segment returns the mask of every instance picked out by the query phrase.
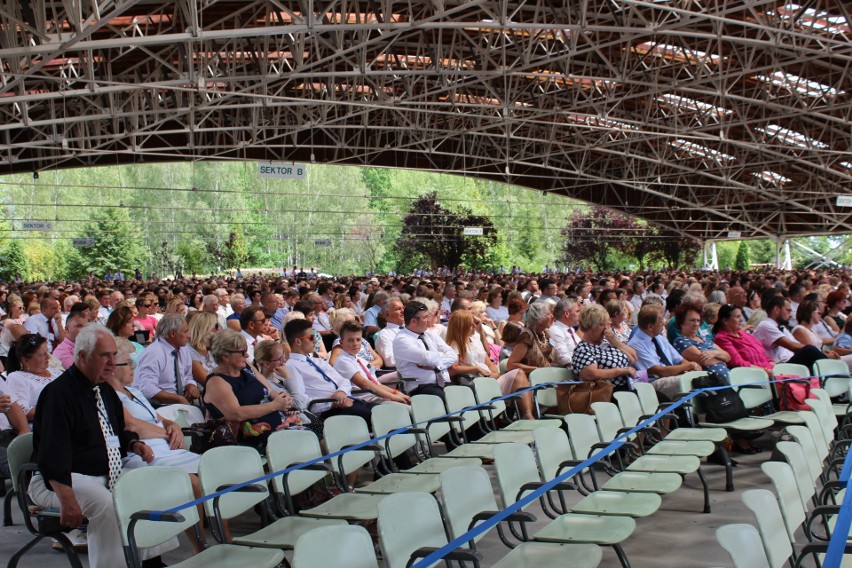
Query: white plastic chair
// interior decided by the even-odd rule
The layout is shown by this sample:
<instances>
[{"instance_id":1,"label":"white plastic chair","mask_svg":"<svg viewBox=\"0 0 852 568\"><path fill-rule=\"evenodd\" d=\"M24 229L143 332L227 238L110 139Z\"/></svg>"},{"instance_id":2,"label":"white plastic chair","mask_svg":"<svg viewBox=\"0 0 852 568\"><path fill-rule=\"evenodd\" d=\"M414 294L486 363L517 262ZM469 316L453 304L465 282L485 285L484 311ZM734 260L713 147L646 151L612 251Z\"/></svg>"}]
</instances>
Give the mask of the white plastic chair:
<instances>
[{"instance_id":1,"label":"white plastic chair","mask_svg":"<svg viewBox=\"0 0 852 568\"><path fill-rule=\"evenodd\" d=\"M140 568L139 549L153 547L165 542L199 523L198 511L195 506L188 507L177 513L166 513L156 516L149 514L154 511L164 511L193 500L194 496L189 477L183 468L156 466L128 470L118 480L113 490L113 500L128 564L133 568ZM252 548L228 544L219 544L208 548L186 560L171 566L183 568L197 567L212 568L216 567L229 568L234 566L275 567L285 558L282 550L267 548Z\"/></svg>"},{"instance_id":2,"label":"white plastic chair","mask_svg":"<svg viewBox=\"0 0 852 568\"><path fill-rule=\"evenodd\" d=\"M297 542L294 548L293 568L322 568L326 567L343 568L379 568L371 537L364 527L356 525L344 525L318 528L305 533Z\"/></svg>"}]
</instances>

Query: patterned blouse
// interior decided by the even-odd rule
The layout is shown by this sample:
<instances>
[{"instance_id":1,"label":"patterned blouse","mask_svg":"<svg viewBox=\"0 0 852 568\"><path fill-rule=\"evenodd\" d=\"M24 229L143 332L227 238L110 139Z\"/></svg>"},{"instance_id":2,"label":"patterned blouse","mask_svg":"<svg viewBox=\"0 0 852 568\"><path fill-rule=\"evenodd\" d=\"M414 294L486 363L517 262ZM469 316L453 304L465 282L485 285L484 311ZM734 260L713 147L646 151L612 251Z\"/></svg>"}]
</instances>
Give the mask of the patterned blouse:
<instances>
[{"instance_id":1,"label":"patterned blouse","mask_svg":"<svg viewBox=\"0 0 852 568\"><path fill-rule=\"evenodd\" d=\"M588 366L595 365L600 369L613 369L631 366L627 355L607 342L596 344L581 341L574 351L572 361L573 371L578 378L580 372ZM615 390L631 390L629 375L623 375L610 380Z\"/></svg>"}]
</instances>

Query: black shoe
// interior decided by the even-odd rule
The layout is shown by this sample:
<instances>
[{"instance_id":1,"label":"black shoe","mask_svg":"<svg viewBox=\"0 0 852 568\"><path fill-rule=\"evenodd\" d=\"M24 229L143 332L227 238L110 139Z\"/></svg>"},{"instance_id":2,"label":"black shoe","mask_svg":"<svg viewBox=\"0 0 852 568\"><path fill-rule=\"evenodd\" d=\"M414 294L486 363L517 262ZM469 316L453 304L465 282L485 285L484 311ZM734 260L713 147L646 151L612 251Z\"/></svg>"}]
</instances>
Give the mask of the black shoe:
<instances>
[{"instance_id":1,"label":"black shoe","mask_svg":"<svg viewBox=\"0 0 852 568\"><path fill-rule=\"evenodd\" d=\"M163 561L161 556L158 556L142 561L142 568L162 568L167 566Z\"/></svg>"},{"instance_id":2,"label":"black shoe","mask_svg":"<svg viewBox=\"0 0 852 568\"><path fill-rule=\"evenodd\" d=\"M707 463L725 466L726 463L722 454L719 450L717 450L707 458ZM729 458L732 467L736 467L738 464L738 462L731 458Z\"/></svg>"}]
</instances>

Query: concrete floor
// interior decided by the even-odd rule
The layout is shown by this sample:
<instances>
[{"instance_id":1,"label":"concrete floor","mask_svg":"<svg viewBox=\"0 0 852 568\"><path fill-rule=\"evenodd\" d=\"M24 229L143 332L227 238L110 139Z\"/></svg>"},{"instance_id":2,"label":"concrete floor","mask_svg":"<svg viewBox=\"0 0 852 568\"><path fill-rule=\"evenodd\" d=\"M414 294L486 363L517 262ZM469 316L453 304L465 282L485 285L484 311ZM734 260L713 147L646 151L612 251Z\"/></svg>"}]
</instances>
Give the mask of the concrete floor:
<instances>
[{"instance_id":1,"label":"concrete floor","mask_svg":"<svg viewBox=\"0 0 852 568\"><path fill-rule=\"evenodd\" d=\"M699 480L695 474L688 475L679 491L663 497L662 508L651 517L638 519L636 532L623 546L634 568L655 568L666 567L691 568L733 565L726 553L715 541L715 529L721 525L734 522L754 523L752 515L740 501L741 492L751 488L771 488L768 478L760 471L760 464L771 456L768 449L761 454L735 457L739 464L734 470L735 492L724 492L724 467L707 464L704 468L711 490L711 514L702 514L702 494ZM0 566L5 566L9 558L29 537L22 523L19 511L15 510L15 526L0 528ZM49 542L42 541L23 558L19 566L45 568L68 565L64 555L52 550ZM493 530L477 546L486 558L482 566L490 566L505 554L506 550ZM235 535L260 528L256 515L245 515L231 525ZM182 541L183 547L164 556L166 563L173 564L187 557L189 547ZM611 549L605 548L601 567L618 567L618 561ZM538 520L531 534L550 521L535 504L530 510ZM768 435L757 441L765 447L771 446L772 438ZM88 566L86 556L82 555L84 566ZM491 473L493 479L493 468L485 466Z\"/></svg>"}]
</instances>

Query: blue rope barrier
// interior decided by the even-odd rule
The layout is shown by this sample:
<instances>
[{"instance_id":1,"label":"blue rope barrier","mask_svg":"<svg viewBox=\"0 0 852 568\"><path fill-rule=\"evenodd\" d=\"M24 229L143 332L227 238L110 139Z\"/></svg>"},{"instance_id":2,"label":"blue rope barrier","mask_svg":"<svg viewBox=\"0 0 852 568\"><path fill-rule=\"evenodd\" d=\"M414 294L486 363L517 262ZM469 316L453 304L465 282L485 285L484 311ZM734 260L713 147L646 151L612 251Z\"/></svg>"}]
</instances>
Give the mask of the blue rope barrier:
<instances>
[{"instance_id":1,"label":"blue rope barrier","mask_svg":"<svg viewBox=\"0 0 852 568\"><path fill-rule=\"evenodd\" d=\"M823 568L839 568L842 563L846 546L848 542L850 527L852 527L852 494L849 490L849 481L852 474L852 452L848 452L838 479L847 488L838 513L832 535L822 564Z\"/></svg>"},{"instance_id":2,"label":"blue rope barrier","mask_svg":"<svg viewBox=\"0 0 852 568\"><path fill-rule=\"evenodd\" d=\"M726 386L691 392L686 396L674 402L670 406L613 439L608 445L589 457L580 464L559 475L517 501L513 504L497 513L472 529L418 561L412 568L426 568L442 559L448 553L462 546L488 531L510 515L524 508L555 487L624 445L624 439L641 430L667 414L672 410L681 406L706 390L717 390L730 387Z\"/></svg>"},{"instance_id":3,"label":"blue rope barrier","mask_svg":"<svg viewBox=\"0 0 852 568\"><path fill-rule=\"evenodd\" d=\"M193 507L223 495L257 483L264 482L281 475L335 458L345 453L358 450L366 446L374 444L396 435L404 433L412 428L445 418L486 407L494 402L514 398L523 393L560 385L581 384L576 381L566 381L564 382L542 383L502 396L437 417L412 424L389 432L379 437L369 439L341 450L267 474L263 476L230 486L226 489L209 494L172 508L162 511L154 511L149 514L150 520L158 520L163 513L172 513Z\"/></svg>"}]
</instances>

